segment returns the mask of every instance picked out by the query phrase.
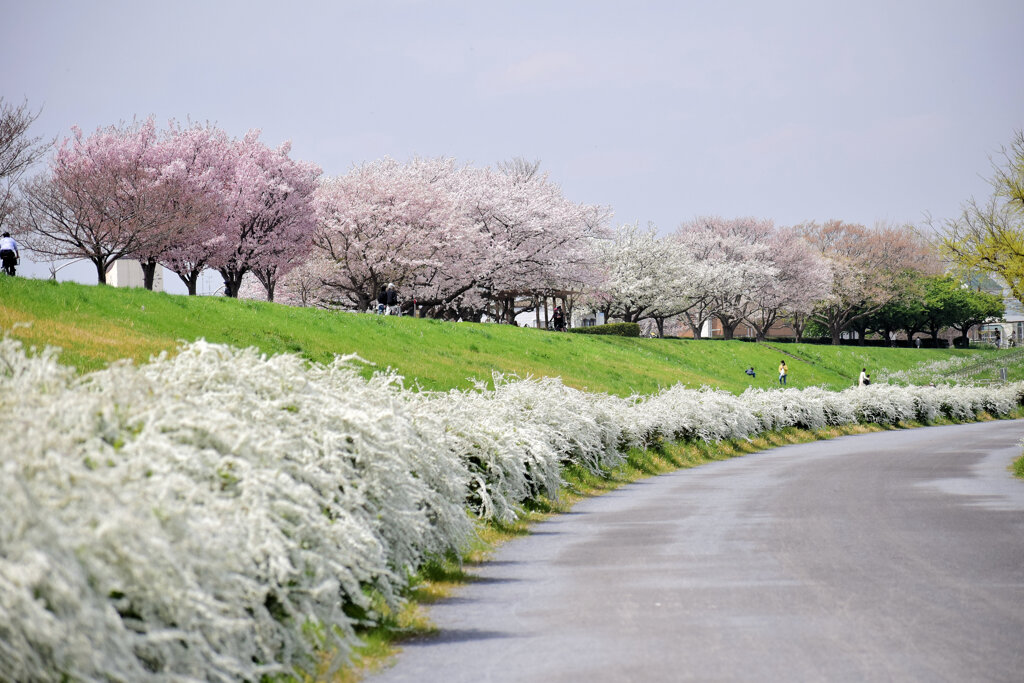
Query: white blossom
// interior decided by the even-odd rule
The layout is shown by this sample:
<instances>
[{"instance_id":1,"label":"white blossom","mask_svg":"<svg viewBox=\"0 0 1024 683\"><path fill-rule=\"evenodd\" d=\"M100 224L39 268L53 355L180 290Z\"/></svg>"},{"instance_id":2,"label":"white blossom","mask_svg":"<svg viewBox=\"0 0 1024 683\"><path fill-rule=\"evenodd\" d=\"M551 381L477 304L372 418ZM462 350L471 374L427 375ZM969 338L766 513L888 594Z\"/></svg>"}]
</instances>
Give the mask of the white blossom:
<instances>
[{"instance_id":1,"label":"white blossom","mask_svg":"<svg viewBox=\"0 0 1024 683\"><path fill-rule=\"evenodd\" d=\"M30 354L15 340L0 338L0 412L13 416L0 446L0 670L14 680L256 680L266 674L312 668L314 659L332 651L339 666L355 642L356 619L373 621L371 592L396 603L409 575L430 558L467 547L479 518L513 519L530 498L556 495L568 464L601 473L622 462L628 449L673 439L741 439L788 426L816 428L861 420L888 423L946 416L969 420L982 410L1002 415L1020 405L1024 384L983 387L902 387L880 384L835 393L819 389L750 390L741 395L675 386L652 396L623 398L575 390L554 379L493 377L493 386L447 392L413 392L391 371L362 378L358 358L339 358L327 365L310 364L293 355L268 356L200 341L138 367L125 362L80 377L57 363L54 350Z\"/></svg>"}]
</instances>

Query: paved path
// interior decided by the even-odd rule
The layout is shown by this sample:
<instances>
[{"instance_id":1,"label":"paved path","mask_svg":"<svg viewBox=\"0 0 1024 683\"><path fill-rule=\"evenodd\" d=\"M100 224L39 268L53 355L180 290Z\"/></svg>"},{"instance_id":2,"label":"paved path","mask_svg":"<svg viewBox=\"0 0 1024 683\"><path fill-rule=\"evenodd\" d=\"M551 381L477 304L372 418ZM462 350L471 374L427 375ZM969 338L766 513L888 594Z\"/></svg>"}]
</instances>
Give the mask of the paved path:
<instances>
[{"instance_id":1,"label":"paved path","mask_svg":"<svg viewBox=\"0 0 1024 683\"><path fill-rule=\"evenodd\" d=\"M646 480L577 504L572 512L537 526L531 536L509 543L476 572L481 578L429 611L441 631L438 637L406 644L394 667L369 678L369 682L602 681L1023 681L1024 673L1024 481L1013 479L1005 468L1021 451L1024 421L996 422L879 433L786 447Z\"/></svg>"}]
</instances>

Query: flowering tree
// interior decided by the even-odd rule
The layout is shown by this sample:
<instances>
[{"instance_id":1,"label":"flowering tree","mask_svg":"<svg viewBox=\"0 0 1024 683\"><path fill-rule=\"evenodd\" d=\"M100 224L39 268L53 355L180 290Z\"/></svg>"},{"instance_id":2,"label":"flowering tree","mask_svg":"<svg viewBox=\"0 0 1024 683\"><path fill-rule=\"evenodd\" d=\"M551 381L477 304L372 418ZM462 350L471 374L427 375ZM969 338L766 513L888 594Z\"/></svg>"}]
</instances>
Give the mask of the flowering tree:
<instances>
[{"instance_id":1,"label":"flowering tree","mask_svg":"<svg viewBox=\"0 0 1024 683\"><path fill-rule=\"evenodd\" d=\"M777 274L777 269L772 262L770 239L774 232L772 221L752 218L742 218L727 220L717 217L703 217L680 227L684 240L702 253L704 263L717 277L709 278L704 288L710 309L722 324L723 334L726 339L733 338L736 327L756 309L755 293L764 290Z\"/></svg>"},{"instance_id":2,"label":"flowering tree","mask_svg":"<svg viewBox=\"0 0 1024 683\"><path fill-rule=\"evenodd\" d=\"M165 196L160 192L151 164L157 136L153 119L148 119L140 124L115 126L102 129L87 137L77 127L73 129L73 136L64 140L50 166L49 173L26 186L26 219L32 232L26 244L35 252L54 258L89 259L97 269L98 283L105 284L107 270L115 260L128 256L148 255L159 250L169 225Z\"/></svg>"},{"instance_id":3,"label":"flowering tree","mask_svg":"<svg viewBox=\"0 0 1024 683\"><path fill-rule=\"evenodd\" d=\"M679 271L678 253L673 251L667 241L658 238L654 225L642 231L637 224L626 224L617 229L613 239L598 242L599 259L606 275L603 285L593 296L596 307L605 313L606 318L620 318L625 322L637 322L657 314L666 318L685 309L686 294L680 286L685 282Z\"/></svg>"},{"instance_id":4,"label":"flowering tree","mask_svg":"<svg viewBox=\"0 0 1024 683\"><path fill-rule=\"evenodd\" d=\"M761 286L749 292L750 310L744 318L755 328L758 340L763 340L771 326L783 315L807 315L819 301L828 296L831 282L831 273L828 261L791 228L774 231L768 240L769 259L775 275L764 281Z\"/></svg>"},{"instance_id":5,"label":"flowering tree","mask_svg":"<svg viewBox=\"0 0 1024 683\"><path fill-rule=\"evenodd\" d=\"M27 170L41 158L50 147L50 143L44 141L39 137L28 137L28 130L39 114L38 110L34 114L28 107L27 102L17 106L9 105L0 96L0 227L5 229L9 217L15 210L17 204L15 190L17 183Z\"/></svg>"},{"instance_id":6,"label":"flowering tree","mask_svg":"<svg viewBox=\"0 0 1024 683\"><path fill-rule=\"evenodd\" d=\"M307 255L311 247L314 227L313 194L321 171L316 165L292 160L288 157L290 142L273 150L259 141L259 131L250 131L243 139L232 144L226 157L232 172L220 190L223 212L218 228L218 248L208 261L223 277L226 296L237 297L245 273L252 271L265 287L268 300L273 300L274 288L279 277L289 268Z\"/></svg>"},{"instance_id":7,"label":"flowering tree","mask_svg":"<svg viewBox=\"0 0 1024 683\"><path fill-rule=\"evenodd\" d=\"M231 151L233 143L224 131L208 125L196 125L182 129L172 123L169 129L155 148L153 156L158 182L164 195L170 226L152 257L178 276L186 286L189 295L195 295L200 275L219 253L226 240L221 231L225 220L224 193L234 173Z\"/></svg>"},{"instance_id":8,"label":"flowering tree","mask_svg":"<svg viewBox=\"0 0 1024 683\"><path fill-rule=\"evenodd\" d=\"M505 320L513 322L516 298L526 295L546 295L565 281L577 278L583 270L597 263L592 240L605 235L604 223L609 213L605 208L571 202L547 175L538 173L534 165L511 163L497 171L490 169L469 169L464 175L463 196L469 219L479 232L482 247L476 263L477 287L484 298L498 305Z\"/></svg>"},{"instance_id":9,"label":"flowering tree","mask_svg":"<svg viewBox=\"0 0 1024 683\"><path fill-rule=\"evenodd\" d=\"M700 217L680 225L670 239L679 259L687 265L685 272L687 290L690 294L689 306L682 312L697 339L700 335L705 322L713 316L719 316L724 326L727 320L732 324L727 333L730 337L738 321L733 322L734 304L742 300L743 293L749 285L745 277L754 270L748 262L760 253L754 245L747 245L737 233L743 229L741 221L729 221L716 217Z\"/></svg>"},{"instance_id":10,"label":"flowering tree","mask_svg":"<svg viewBox=\"0 0 1024 683\"><path fill-rule=\"evenodd\" d=\"M316 193L317 226L314 241L322 261L322 279L325 285L344 301L360 310L366 310L373 302L380 287L388 283L398 283L407 298L414 298L426 305L446 304L473 286L476 273L473 263L477 236L466 219L453 185L461 171L451 159L415 159L406 164L388 158L357 167L344 176L325 180Z\"/></svg>"},{"instance_id":11,"label":"flowering tree","mask_svg":"<svg viewBox=\"0 0 1024 683\"><path fill-rule=\"evenodd\" d=\"M832 275L828 296L815 307L811 317L828 328L833 344L839 344L841 333L854 323L871 315L896 295L908 270L928 269L932 261L927 247L910 227L897 227L881 224L872 230L860 225L831 220L823 224L811 223L798 226L799 233L822 255L829 259Z\"/></svg>"},{"instance_id":12,"label":"flowering tree","mask_svg":"<svg viewBox=\"0 0 1024 683\"><path fill-rule=\"evenodd\" d=\"M406 164L386 159L355 168L345 176L325 181L317 192L318 226L314 240L319 255L332 265L324 271L324 284L349 305L365 311L383 283L397 283L405 297L441 316L455 310L466 319L478 319L485 307L497 302L506 321L514 319L516 298L578 291L592 279L593 263L592 238L601 232L602 210L569 202L558 188L532 166L509 164L500 171L457 167L452 159L414 159Z\"/></svg>"}]
</instances>

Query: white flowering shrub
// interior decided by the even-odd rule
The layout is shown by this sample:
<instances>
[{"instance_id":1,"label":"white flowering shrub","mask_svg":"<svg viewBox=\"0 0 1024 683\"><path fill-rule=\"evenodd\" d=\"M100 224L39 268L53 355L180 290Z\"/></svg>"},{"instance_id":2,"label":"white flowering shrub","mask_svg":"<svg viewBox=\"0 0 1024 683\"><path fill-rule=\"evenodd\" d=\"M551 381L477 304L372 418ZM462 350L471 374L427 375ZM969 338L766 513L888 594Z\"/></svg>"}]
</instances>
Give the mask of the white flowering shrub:
<instances>
[{"instance_id":1,"label":"white flowering shrub","mask_svg":"<svg viewBox=\"0 0 1024 683\"><path fill-rule=\"evenodd\" d=\"M890 423L909 419L972 418L981 410L1003 415L1022 403L1024 387L901 387L878 385L835 393L819 389L749 390L742 395L676 386L649 397L622 398L573 390L555 379L494 378L493 388L431 393L406 390L398 375L384 371L363 379L355 358L340 358L324 367L287 355L266 358L257 352L198 342L142 366L120 364L80 377L57 363L53 350L27 354L17 341L0 339L0 411L12 417L0 443L0 672L12 680L257 680L264 675L306 668L328 652L339 665L354 642L357 621L372 619L371 593L396 602L409 574L427 559L464 548L474 535L474 516L510 521L530 498L557 494L567 464L601 473L621 462L629 448L668 439L728 440L791 426L814 428L863 420Z\"/></svg>"},{"instance_id":2,"label":"white flowering shrub","mask_svg":"<svg viewBox=\"0 0 1024 683\"><path fill-rule=\"evenodd\" d=\"M874 373L878 382L882 383L906 385L922 385L930 382L943 383L948 383L952 373L976 362L967 356L959 356L946 359L920 363L910 369L897 371L893 371L883 368Z\"/></svg>"}]
</instances>

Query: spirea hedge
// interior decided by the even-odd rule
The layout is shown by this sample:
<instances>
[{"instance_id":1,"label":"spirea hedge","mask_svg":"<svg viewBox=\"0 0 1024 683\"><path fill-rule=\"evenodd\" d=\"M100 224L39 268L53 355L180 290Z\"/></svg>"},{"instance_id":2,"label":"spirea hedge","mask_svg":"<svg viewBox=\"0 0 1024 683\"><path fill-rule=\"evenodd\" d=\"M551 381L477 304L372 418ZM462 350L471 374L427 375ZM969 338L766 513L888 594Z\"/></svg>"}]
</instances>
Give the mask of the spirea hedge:
<instances>
[{"instance_id":1,"label":"spirea hedge","mask_svg":"<svg viewBox=\"0 0 1024 683\"><path fill-rule=\"evenodd\" d=\"M8 417L0 446L0 668L10 680L258 680L262 675L310 668L314 658L335 651L335 665L343 662L355 641L353 614L370 614L369 593L396 601L408 575L430 557L464 547L474 535L474 518L512 519L526 500L558 491L562 467L573 462L600 473L621 462L627 450L660 440L741 438L788 426L811 428L862 421L931 420L941 415L968 420L981 411L1005 415L1021 403L1024 384L979 388L873 386L836 393L816 389L752 390L740 395L673 387L653 396L625 399L569 389L555 379L495 380L494 387L444 393L413 392L388 371L363 379L353 358L340 358L329 365L311 365L292 355L264 357L254 351L198 342L142 366L121 364L80 377L57 363L53 350L29 355L16 340L0 342L0 413Z\"/></svg>"}]
</instances>

